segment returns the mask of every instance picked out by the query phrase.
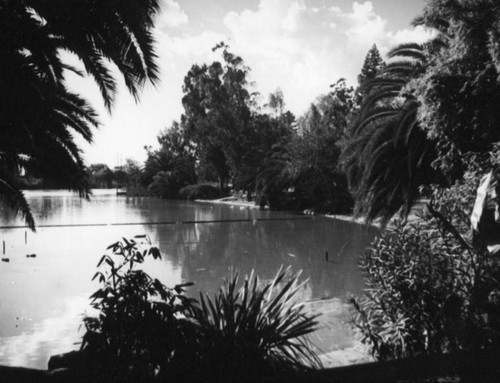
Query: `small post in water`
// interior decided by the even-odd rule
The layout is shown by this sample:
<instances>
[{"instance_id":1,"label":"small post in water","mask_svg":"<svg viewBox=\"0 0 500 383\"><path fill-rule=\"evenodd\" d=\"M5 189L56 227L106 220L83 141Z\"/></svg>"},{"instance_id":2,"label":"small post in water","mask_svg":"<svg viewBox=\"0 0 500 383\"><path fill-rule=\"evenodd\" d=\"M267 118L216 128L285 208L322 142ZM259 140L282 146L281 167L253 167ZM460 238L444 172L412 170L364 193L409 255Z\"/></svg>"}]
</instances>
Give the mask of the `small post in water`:
<instances>
[{"instance_id":1,"label":"small post in water","mask_svg":"<svg viewBox=\"0 0 500 383\"><path fill-rule=\"evenodd\" d=\"M25 231L25 244L27 244L27 231Z\"/></svg>"},{"instance_id":2,"label":"small post in water","mask_svg":"<svg viewBox=\"0 0 500 383\"><path fill-rule=\"evenodd\" d=\"M5 241L3 241L3 255L5 255Z\"/></svg>"},{"instance_id":3,"label":"small post in water","mask_svg":"<svg viewBox=\"0 0 500 383\"><path fill-rule=\"evenodd\" d=\"M326 250L325 257L326 262L330 261L329 260L328 250L327 252Z\"/></svg>"}]
</instances>

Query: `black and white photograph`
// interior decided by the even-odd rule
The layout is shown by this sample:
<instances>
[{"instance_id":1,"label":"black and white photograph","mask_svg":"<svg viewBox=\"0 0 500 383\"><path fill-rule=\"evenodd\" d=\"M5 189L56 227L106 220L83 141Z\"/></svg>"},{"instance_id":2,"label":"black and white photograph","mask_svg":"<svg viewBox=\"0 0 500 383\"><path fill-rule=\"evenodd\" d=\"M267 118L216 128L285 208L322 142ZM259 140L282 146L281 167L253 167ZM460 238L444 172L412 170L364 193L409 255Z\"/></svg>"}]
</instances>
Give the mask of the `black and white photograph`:
<instances>
[{"instance_id":1,"label":"black and white photograph","mask_svg":"<svg viewBox=\"0 0 500 383\"><path fill-rule=\"evenodd\" d=\"M500 0L0 0L0 383L115 383L157 383L500 382Z\"/></svg>"}]
</instances>

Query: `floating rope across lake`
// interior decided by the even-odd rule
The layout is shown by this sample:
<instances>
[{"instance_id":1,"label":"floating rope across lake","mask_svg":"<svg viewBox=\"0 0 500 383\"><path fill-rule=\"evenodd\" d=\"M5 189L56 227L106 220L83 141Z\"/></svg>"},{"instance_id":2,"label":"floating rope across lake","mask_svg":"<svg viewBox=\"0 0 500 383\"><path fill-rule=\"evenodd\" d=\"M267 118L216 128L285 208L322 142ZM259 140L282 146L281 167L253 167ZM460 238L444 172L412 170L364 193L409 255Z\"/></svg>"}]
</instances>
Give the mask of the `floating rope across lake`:
<instances>
[{"instance_id":1,"label":"floating rope across lake","mask_svg":"<svg viewBox=\"0 0 500 383\"><path fill-rule=\"evenodd\" d=\"M260 222L273 221L302 220L310 220L313 218L309 216L298 216L300 217L266 218L242 219L210 220L192 220L170 221L144 222L104 223L73 224L43 224L37 225L37 228L54 228L77 227L96 227L119 226L128 226L151 225L174 225L197 224L224 223ZM26 229L26 225L11 225L9 226L0 226L0 229Z\"/></svg>"}]
</instances>

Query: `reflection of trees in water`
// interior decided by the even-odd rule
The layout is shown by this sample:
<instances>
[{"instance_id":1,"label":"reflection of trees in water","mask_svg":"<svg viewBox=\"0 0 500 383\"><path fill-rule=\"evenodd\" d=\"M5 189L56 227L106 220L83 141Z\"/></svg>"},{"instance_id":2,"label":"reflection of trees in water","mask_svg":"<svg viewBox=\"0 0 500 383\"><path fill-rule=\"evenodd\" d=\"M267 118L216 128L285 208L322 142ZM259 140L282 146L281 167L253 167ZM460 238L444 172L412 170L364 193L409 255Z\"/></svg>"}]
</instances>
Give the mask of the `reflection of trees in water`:
<instances>
[{"instance_id":1,"label":"reflection of trees in water","mask_svg":"<svg viewBox=\"0 0 500 383\"><path fill-rule=\"evenodd\" d=\"M313 220L309 221L279 221L208 224L200 225L198 244L192 246L183 264L182 274L184 279L196 282L196 290L213 291L219 287L221 279L228 275L228 269L232 266L243 274L248 274L253 268L263 280L272 279L280 266L291 266L294 271L303 270L303 279L310 279L311 298L346 297L360 292L363 287L363 279L358 266L358 258L374 234L356 225L328 220ZM327 250L329 254L329 262L324 258Z\"/></svg>"},{"instance_id":2,"label":"reflection of trees in water","mask_svg":"<svg viewBox=\"0 0 500 383\"><path fill-rule=\"evenodd\" d=\"M68 197L62 196L42 196L30 197L28 193L27 199L33 213L39 225L54 215L60 215L64 210L64 199L73 197L69 194ZM0 208L1 217L0 222L6 225L24 225L23 219L19 217L15 211L7 208L2 205Z\"/></svg>"},{"instance_id":3,"label":"reflection of trees in water","mask_svg":"<svg viewBox=\"0 0 500 383\"><path fill-rule=\"evenodd\" d=\"M242 275L249 274L253 268L262 280L271 280L281 266L291 266L295 272L303 269L302 278L310 280L310 298L322 298L337 297L344 299L351 295L360 293L363 287L363 278L358 267L358 259L376 232L354 224L318 217L302 220L230 222L164 225L146 225L146 230L159 247L164 257L176 267L182 268L182 279L197 283L192 291L206 291L212 293L217 290L231 267L239 270ZM220 221L234 219L245 219L283 217L282 213L234 208L230 209L226 206L207 205L147 199L132 205L146 222L177 221ZM329 262L324 258L327 251L329 255Z\"/></svg>"},{"instance_id":4,"label":"reflection of trees in water","mask_svg":"<svg viewBox=\"0 0 500 383\"><path fill-rule=\"evenodd\" d=\"M0 222L4 225L11 224L14 222L16 222L17 214L14 210L9 208L3 204L0 204Z\"/></svg>"}]
</instances>

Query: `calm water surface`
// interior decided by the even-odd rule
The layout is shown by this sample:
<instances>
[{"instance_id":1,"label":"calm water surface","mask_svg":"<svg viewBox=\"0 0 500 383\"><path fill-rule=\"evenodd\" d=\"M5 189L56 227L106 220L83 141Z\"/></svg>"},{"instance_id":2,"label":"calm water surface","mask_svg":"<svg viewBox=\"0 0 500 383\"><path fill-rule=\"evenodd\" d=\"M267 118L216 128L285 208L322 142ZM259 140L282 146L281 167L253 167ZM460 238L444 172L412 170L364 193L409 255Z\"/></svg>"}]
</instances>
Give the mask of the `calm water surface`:
<instances>
[{"instance_id":1,"label":"calm water surface","mask_svg":"<svg viewBox=\"0 0 500 383\"><path fill-rule=\"evenodd\" d=\"M10 262L0 262L0 364L46 369L49 356L79 348L82 318L88 308L88 297L98 286L91 281L96 264L108 245L124 237L147 233L162 253L162 260L149 263L144 268L168 286L185 281L195 282L189 294L197 295L199 290L215 293L231 267L239 268L244 275L255 269L262 279L271 279L282 265L291 266L294 271L303 270L302 278L309 280L302 297L312 312L322 312L322 329L313 335L313 341L324 352L354 345L354 336L345 322L349 311L348 298L363 291L363 278L357 266L359 256L377 232L357 225L320 217L300 216L289 213L265 211L220 205L161 200L152 198L115 196L114 191L95 191L91 202L83 200L69 193L57 191L34 191L26 193L39 225L37 233L28 232L23 228L0 228L0 241L5 241L5 256ZM0 212L0 227L22 225L22 221L3 208ZM26 254L36 254L36 258L27 258ZM325 252L329 252L329 263L325 259ZM205 221L205 223L182 223L186 222Z\"/></svg>"}]
</instances>

